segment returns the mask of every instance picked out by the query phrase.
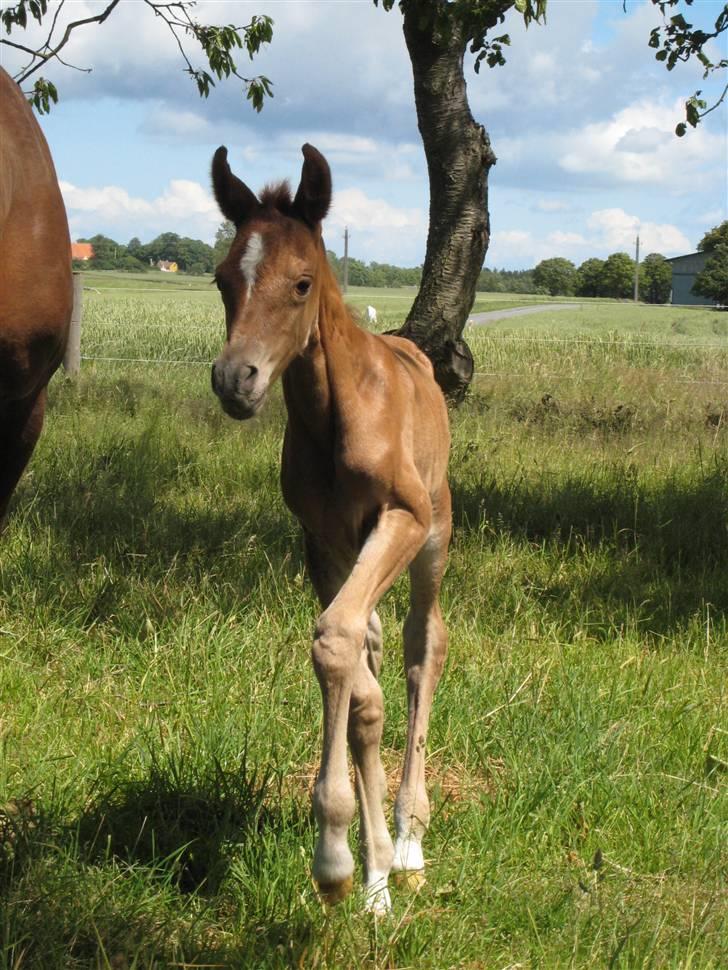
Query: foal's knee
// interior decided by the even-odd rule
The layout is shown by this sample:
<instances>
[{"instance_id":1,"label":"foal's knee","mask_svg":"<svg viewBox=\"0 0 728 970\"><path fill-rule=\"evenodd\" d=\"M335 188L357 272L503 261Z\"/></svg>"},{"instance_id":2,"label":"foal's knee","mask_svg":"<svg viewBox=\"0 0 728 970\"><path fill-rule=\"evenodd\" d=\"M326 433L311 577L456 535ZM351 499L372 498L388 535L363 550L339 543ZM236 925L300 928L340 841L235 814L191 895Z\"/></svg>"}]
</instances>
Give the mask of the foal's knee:
<instances>
[{"instance_id":1,"label":"foal's knee","mask_svg":"<svg viewBox=\"0 0 728 970\"><path fill-rule=\"evenodd\" d=\"M352 622L325 611L318 619L312 651L312 658L315 671L320 683L340 682L352 678L356 669L366 633L366 623Z\"/></svg>"}]
</instances>

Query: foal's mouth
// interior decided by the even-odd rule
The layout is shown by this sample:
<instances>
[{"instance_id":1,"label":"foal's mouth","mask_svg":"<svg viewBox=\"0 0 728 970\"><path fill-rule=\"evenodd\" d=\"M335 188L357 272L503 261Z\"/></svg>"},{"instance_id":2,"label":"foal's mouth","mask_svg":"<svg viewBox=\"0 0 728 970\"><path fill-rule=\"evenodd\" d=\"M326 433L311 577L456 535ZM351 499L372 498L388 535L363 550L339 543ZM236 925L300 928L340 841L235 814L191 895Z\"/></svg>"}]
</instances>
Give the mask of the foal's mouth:
<instances>
[{"instance_id":1,"label":"foal's mouth","mask_svg":"<svg viewBox=\"0 0 728 970\"><path fill-rule=\"evenodd\" d=\"M221 406L227 415L236 420L246 420L253 417L261 408L265 399L265 392L253 400L241 400L237 398L226 398L220 397Z\"/></svg>"}]
</instances>

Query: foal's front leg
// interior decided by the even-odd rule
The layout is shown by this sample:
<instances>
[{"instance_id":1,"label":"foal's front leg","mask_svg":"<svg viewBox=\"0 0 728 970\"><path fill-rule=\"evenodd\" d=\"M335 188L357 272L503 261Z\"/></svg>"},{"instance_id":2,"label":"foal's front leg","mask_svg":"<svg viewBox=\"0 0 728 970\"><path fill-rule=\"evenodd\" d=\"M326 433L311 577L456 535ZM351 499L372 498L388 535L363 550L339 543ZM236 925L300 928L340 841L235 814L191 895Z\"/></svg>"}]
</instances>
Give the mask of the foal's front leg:
<instances>
[{"instance_id":1,"label":"foal's front leg","mask_svg":"<svg viewBox=\"0 0 728 970\"><path fill-rule=\"evenodd\" d=\"M381 763L380 750L384 710L382 690L377 680L381 663L381 626L377 613L373 612L369 621L364 650L360 653L360 660L353 687L349 711L348 738L355 769L360 818L359 838L367 909L374 912L386 912L391 906L387 885L394 849L384 811L384 803L387 789L385 772Z\"/></svg>"},{"instance_id":2,"label":"foal's front leg","mask_svg":"<svg viewBox=\"0 0 728 970\"><path fill-rule=\"evenodd\" d=\"M381 770L378 753L383 715L381 693L373 675L365 667L364 643L369 619L379 599L415 555L426 534L426 526L403 508L384 512L363 547L349 577L319 619L312 652L314 667L322 690L324 730L321 766L312 797L318 828L318 836L313 865L313 874L323 898L330 902L338 901L351 891L354 862L347 842L347 831L355 810L355 801L349 780L347 757L347 732L354 743L356 760L360 770L360 794L364 795L363 806L381 805ZM371 908L384 908L388 902L384 893L392 856L391 842L388 837L380 842L381 858L377 858L377 845L365 848L366 877L377 883L367 887L378 898Z\"/></svg>"}]
</instances>

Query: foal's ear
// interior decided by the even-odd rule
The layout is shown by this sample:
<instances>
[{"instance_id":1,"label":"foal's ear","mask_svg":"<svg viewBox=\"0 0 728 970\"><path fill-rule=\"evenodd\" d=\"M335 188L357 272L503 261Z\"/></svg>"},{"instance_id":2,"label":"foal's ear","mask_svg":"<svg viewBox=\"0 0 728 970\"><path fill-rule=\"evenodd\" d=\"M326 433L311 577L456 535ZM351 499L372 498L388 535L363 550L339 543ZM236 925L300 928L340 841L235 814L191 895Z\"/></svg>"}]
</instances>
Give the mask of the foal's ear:
<instances>
[{"instance_id":1,"label":"foal's ear","mask_svg":"<svg viewBox=\"0 0 728 970\"><path fill-rule=\"evenodd\" d=\"M260 204L254 193L238 178L233 174L227 160L227 148L221 145L214 154L212 165L212 180L215 197L222 214L238 227L249 218Z\"/></svg>"},{"instance_id":2,"label":"foal's ear","mask_svg":"<svg viewBox=\"0 0 728 970\"><path fill-rule=\"evenodd\" d=\"M294 212L310 226L314 227L323 220L327 213L330 205L332 193L332 185L330 168L324 156L312 145L305 143L302 148L304 159L300 184L293 203Z\"/></svg>"}]
</instances>

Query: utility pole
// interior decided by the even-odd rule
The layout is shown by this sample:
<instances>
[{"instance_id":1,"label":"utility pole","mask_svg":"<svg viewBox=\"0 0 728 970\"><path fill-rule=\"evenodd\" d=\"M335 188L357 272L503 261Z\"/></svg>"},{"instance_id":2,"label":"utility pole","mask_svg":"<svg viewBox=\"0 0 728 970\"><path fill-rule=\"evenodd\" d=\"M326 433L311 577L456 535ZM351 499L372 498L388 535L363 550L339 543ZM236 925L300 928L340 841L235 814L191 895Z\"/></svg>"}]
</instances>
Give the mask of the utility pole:
<instances>
[{"instance_id":1,"label":"utility pole","mask_svg":"<svg viewBox=\"0 0 728 970\"><path fill-rule=\"evenodd\" d=\"M639 300L639 235L637 235L636 240L635 272L634 281L634 302L638 302Z\"/></svg>"},{"instance_id":2,"label":"utility pole","mask_svg":"<svg viewBox=\"0 0 728 970\"><path fill-rule=\"evenodd\" d=\"M343 274L343 292L346 294L348 290L348 244L349 236L348 227L345 227L344 240Z\"/></svg>"}]
</instances>

